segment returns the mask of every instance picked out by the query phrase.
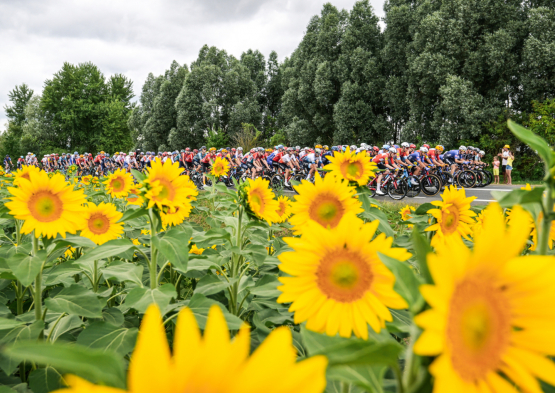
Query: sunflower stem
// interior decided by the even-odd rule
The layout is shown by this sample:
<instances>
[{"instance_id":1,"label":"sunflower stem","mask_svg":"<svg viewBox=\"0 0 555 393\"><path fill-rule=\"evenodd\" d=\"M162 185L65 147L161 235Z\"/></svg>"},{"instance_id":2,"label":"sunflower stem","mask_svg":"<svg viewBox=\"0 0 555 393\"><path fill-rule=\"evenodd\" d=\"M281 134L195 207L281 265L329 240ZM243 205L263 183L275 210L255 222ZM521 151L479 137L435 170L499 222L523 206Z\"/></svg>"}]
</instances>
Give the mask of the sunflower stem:
<instances>
[{"instance_id":1,"label":"sunflower stem","mask_svg":"<svg viewBox=\"0 0 555 393\"><path fill-rule=\"evenodd\" d=\"M98 290L98 283L99 279L98 274L98 261L96 260L94 260L93 273L93 281L92 279L93 292L95 292L95 294Z\"/></svg>"},{"instance_id":2,"label":"sunflower stem","mask_svg":"<svg viewBox=\"0 0 555 393\"><path fill-rule=\"evenodd\" d=\"M42 266L35 279L35 292L34 296L35 312L35 317L36 321L42 320ZM33 231L32 238L32 256L34 257L37 255L39 246L38 243L38 239Z\"/></svg>"},{"instance_id":3,"label":"sunflower stem","mask_svg":"<svg viewBox=\"0 0 555 393\"><path fill-rule=\"evenodd\" d=\"M149 209L149 213L151 233L151 237L150 246L151 250L150 271L150 285L151 289L155 289L158 287L157 264L157 250L155 246L152 241L152 237L156 235L155 217L152 209Z\"/></svg>"},{"instance_id":4,"label":"sunflower stem","mask_svg":"<svg viewBox=\"0 0 555 393\"><path fill-rule=\"evenodd\" d=\"M341 392L344 393L349 393L351 389L351 387L350 383L346 382L342 382L341 385Z\"/></svg>"},{"instance_id":5,"label":"sunflower stem","mask_svg":"<svg viewBox=\"0 0 555 393\"><path fill-rule=\"evenodd\" d=\"M400 369L399 364L396 363L396 364L392 366L392 369L395 375L395 376L397 383L397 393L404 393L404 388L402 378L402 374Z\"/></svg>"},{"instance_id":6,"label":"sunflower stem","mask_svg":"<svg viewBox=\"0 0 555 393\"><path fill-rule=\"evenodd\" d=\"M230 302L231 308L230 312L235 315L239 315L240 309L237 304L239 283L238 280L231 286L230 295ZM242 206L239 206L238 213L238 218L236 234L236 240L235 245L241 252L243 243L242 240L242 222L243 210ZM235 278L239 275L240 267L241 255L234 253L232 257L231 275L230 276L231 278Z\"/></svg>"},{"instance_id":7,"label":"sunflower stem","mask_svg":"<svg viewBox=\"0 0 555 393\"><path fill-rule=\"evenodd\" d=\"M538 251L539 255L546 255L548 248L550 240L551 224L552 221L551 214L553 211L553 199L551 189L548 188L544 195L543 218L541 225L541 231L539 235L539 242Z\"/></svg>"},{"instance_id":8,"label":"sunflower stem","mask_svg":"<svg viewBox=\"0 0 555 393\"><path fill-rule=\"evenodd\" d=\"M409 334L410 340L409 347L406 352L405 367L402 382L404 386L408 388L412 386L416 379L418 370L418 359L413 350L414 344L420 335L420 329L413 323L410 328Z\"/></svg>"}]
</instances>

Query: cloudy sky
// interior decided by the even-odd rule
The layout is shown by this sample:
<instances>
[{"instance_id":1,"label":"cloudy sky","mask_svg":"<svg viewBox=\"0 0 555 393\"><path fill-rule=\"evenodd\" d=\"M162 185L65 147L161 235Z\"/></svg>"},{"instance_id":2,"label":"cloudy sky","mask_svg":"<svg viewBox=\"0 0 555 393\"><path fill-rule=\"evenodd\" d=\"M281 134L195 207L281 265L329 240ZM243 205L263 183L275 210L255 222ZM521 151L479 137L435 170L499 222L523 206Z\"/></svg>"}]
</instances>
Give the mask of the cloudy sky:
<instances>
[{"instance_id":1,"label":"cloudy sky","mask_svg":"<svg viewBox=\"0 0 555 393\"><path fill-rule=\"evenodd\" d=\"M320 13L324 0L73 0L0 0L0 131L6 122L4 107L8 102L8 93L15 85L26 83L39 94L42 90L43 82L61 68L63 62L77 63L92 61L106 74L123 73L134 81L134 90L137 96L148 73L161 74L175 60L188 64L196 58L199 50L204 44L221 48L238 57L244 51L250 48L259 50L266 56L273 50L277 51L280 62L293 51L301 40L310 17ZM340 9L351 9L356 0L332 0L333 4ZM383 0L370 0L378 16L383 17Z\"/></svg>"}]
</instances>

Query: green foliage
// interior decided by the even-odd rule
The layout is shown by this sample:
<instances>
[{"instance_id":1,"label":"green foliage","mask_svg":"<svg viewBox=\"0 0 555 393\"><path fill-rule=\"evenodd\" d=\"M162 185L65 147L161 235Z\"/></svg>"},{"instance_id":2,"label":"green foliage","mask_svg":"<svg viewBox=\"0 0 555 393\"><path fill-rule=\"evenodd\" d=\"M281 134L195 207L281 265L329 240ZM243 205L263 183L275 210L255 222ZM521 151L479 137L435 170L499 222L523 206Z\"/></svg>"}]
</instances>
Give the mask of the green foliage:
<instances>
[{"instance_id":1,"label":"green foliage","mask_svg":"<svg viewBox=\"0 0 555 393\"><path fill-rule=\"evenodd\" d=\"M218 148L216 149L223 148L229 145L229 138L227 134L225 134L221 129L217 132L213 130L209 130L208 137L206 141L206 144L208 148L213 147Z\"/></svg>"}]
</instances>

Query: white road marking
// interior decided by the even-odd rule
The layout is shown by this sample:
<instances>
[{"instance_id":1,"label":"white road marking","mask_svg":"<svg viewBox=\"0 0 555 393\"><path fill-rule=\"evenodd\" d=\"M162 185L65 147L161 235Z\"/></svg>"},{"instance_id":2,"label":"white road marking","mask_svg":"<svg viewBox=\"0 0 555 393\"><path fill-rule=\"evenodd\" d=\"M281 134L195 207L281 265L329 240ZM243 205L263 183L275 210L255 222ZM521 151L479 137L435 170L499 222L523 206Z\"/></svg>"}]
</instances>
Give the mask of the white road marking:
<instances>
[{"instance_id":1,"label":"white road marking","mask_svg":"<svg viewBox=\"0 0 555 393\"><path fill-rule=\"evenodd\" d=\"M517 188L513 189L505 189L487 188L473 188L469 189L464 189L467 191L498 191L509 192L514 190Z\"/></svg>"},{"instance_id":2,"label":"white road marking","mask_svg":"<svg viewBox=\"0 0 555 393\"><path fill-rule=\"evenodd\" d=\"M476 202L496 202L496 200L492 200L478 199L473 200Z\"/></svg>"}]
</instances>

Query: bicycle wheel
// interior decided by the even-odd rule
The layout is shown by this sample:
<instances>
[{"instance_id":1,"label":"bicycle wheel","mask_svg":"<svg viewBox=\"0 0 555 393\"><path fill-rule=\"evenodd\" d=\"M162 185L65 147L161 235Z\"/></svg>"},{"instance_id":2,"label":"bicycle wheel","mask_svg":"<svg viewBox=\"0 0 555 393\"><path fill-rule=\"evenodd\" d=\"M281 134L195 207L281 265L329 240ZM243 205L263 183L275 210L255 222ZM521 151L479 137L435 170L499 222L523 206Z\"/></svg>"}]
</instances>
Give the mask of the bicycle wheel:
<instances>
[{"instance_id":1,"label":"bicycle wheel","mask_svg":"<svg viewBox=\"0 0 555 393\"><path fill-rule=\"evenodd\" d=\"M485 186L485 177L481 171L477 170L473 171L476 177L476 187L480 187L480 188Z\"/></svg>"},{"instance_id":2,"label":"bicycle wheel","mask_svg":"<svg viewBox=\"0 0 555 393\"><path fill-rule=\"evenodd\" d=\"M407 188L408 186L407 196L413 198L419 195L421 191L421 185L419 179L415 176L409 176L407 180Z\"/></svg>"},{"instance_id":3,"label":"bicycle wheel","mask_svg":"<svg viewBox=\"0 0 555 393\"><path fill-rule=\"evenodd\" d=\"M405 179L396 179L386 184L386 192L392 199L397 200L401 200L406 196L408 191L408 187L407 183Z\"/></svg>"},{"instance_id":4,"label":"bicycle wheel","mask_svg":"<svg viewBox=\"0 0 555 393\"><path fill-rule=\"evenodd\" d=\"M485 186L486 186L490 185L493 181L493 176L491 172L484 170L483 171L484 175L485 173L486 182Z\"/></svg>"},{"instance_id":5,"label":"bicycle wheel","mask_svg":"<svg viewBox=\"0 0 555 393\"><path fill-rule=\"evenodd\" d=\"M442 183L439 177L435 175L428 174L423 176L420 180L421 190L425 195L432 196L437 194L441 189Z\"/></svg>"},{"instance_id":6,"label":"bicycle wheel","mask_svg":"<svg viewBox=\"0 0 555 393\"><path fill-rule=\"evenodd\" d=\"M373 197L372 198L376 195L377 186L376 185L377 182L375 177L371 177L368 182L367 187L369 190L369 197Z\"/></svg>"},{"instance_id":7,"label":"bicycle wheel","mask_svg":"<svg viewBox=\"0 0 555 393\"><path fill-rule=\"evenodd\" d=\"M284 181L281 175L277 174L275 174L270 180L270 187L271 187L273 191L279 191L283 189L284 185Z\"/></svg>"},{"instance_id":8,"label":"bicycle wheel","mask_svg":"<svg viewBox=\"0 0 555 393\"><path fill-rule=\"evenodd\" d=\"M457 179L456 180L459 185L464 188L473 188L476 184L477 178L476 176L472 171L468 170L463 170L457 175Z\"/></svg>"}]
</instances>

